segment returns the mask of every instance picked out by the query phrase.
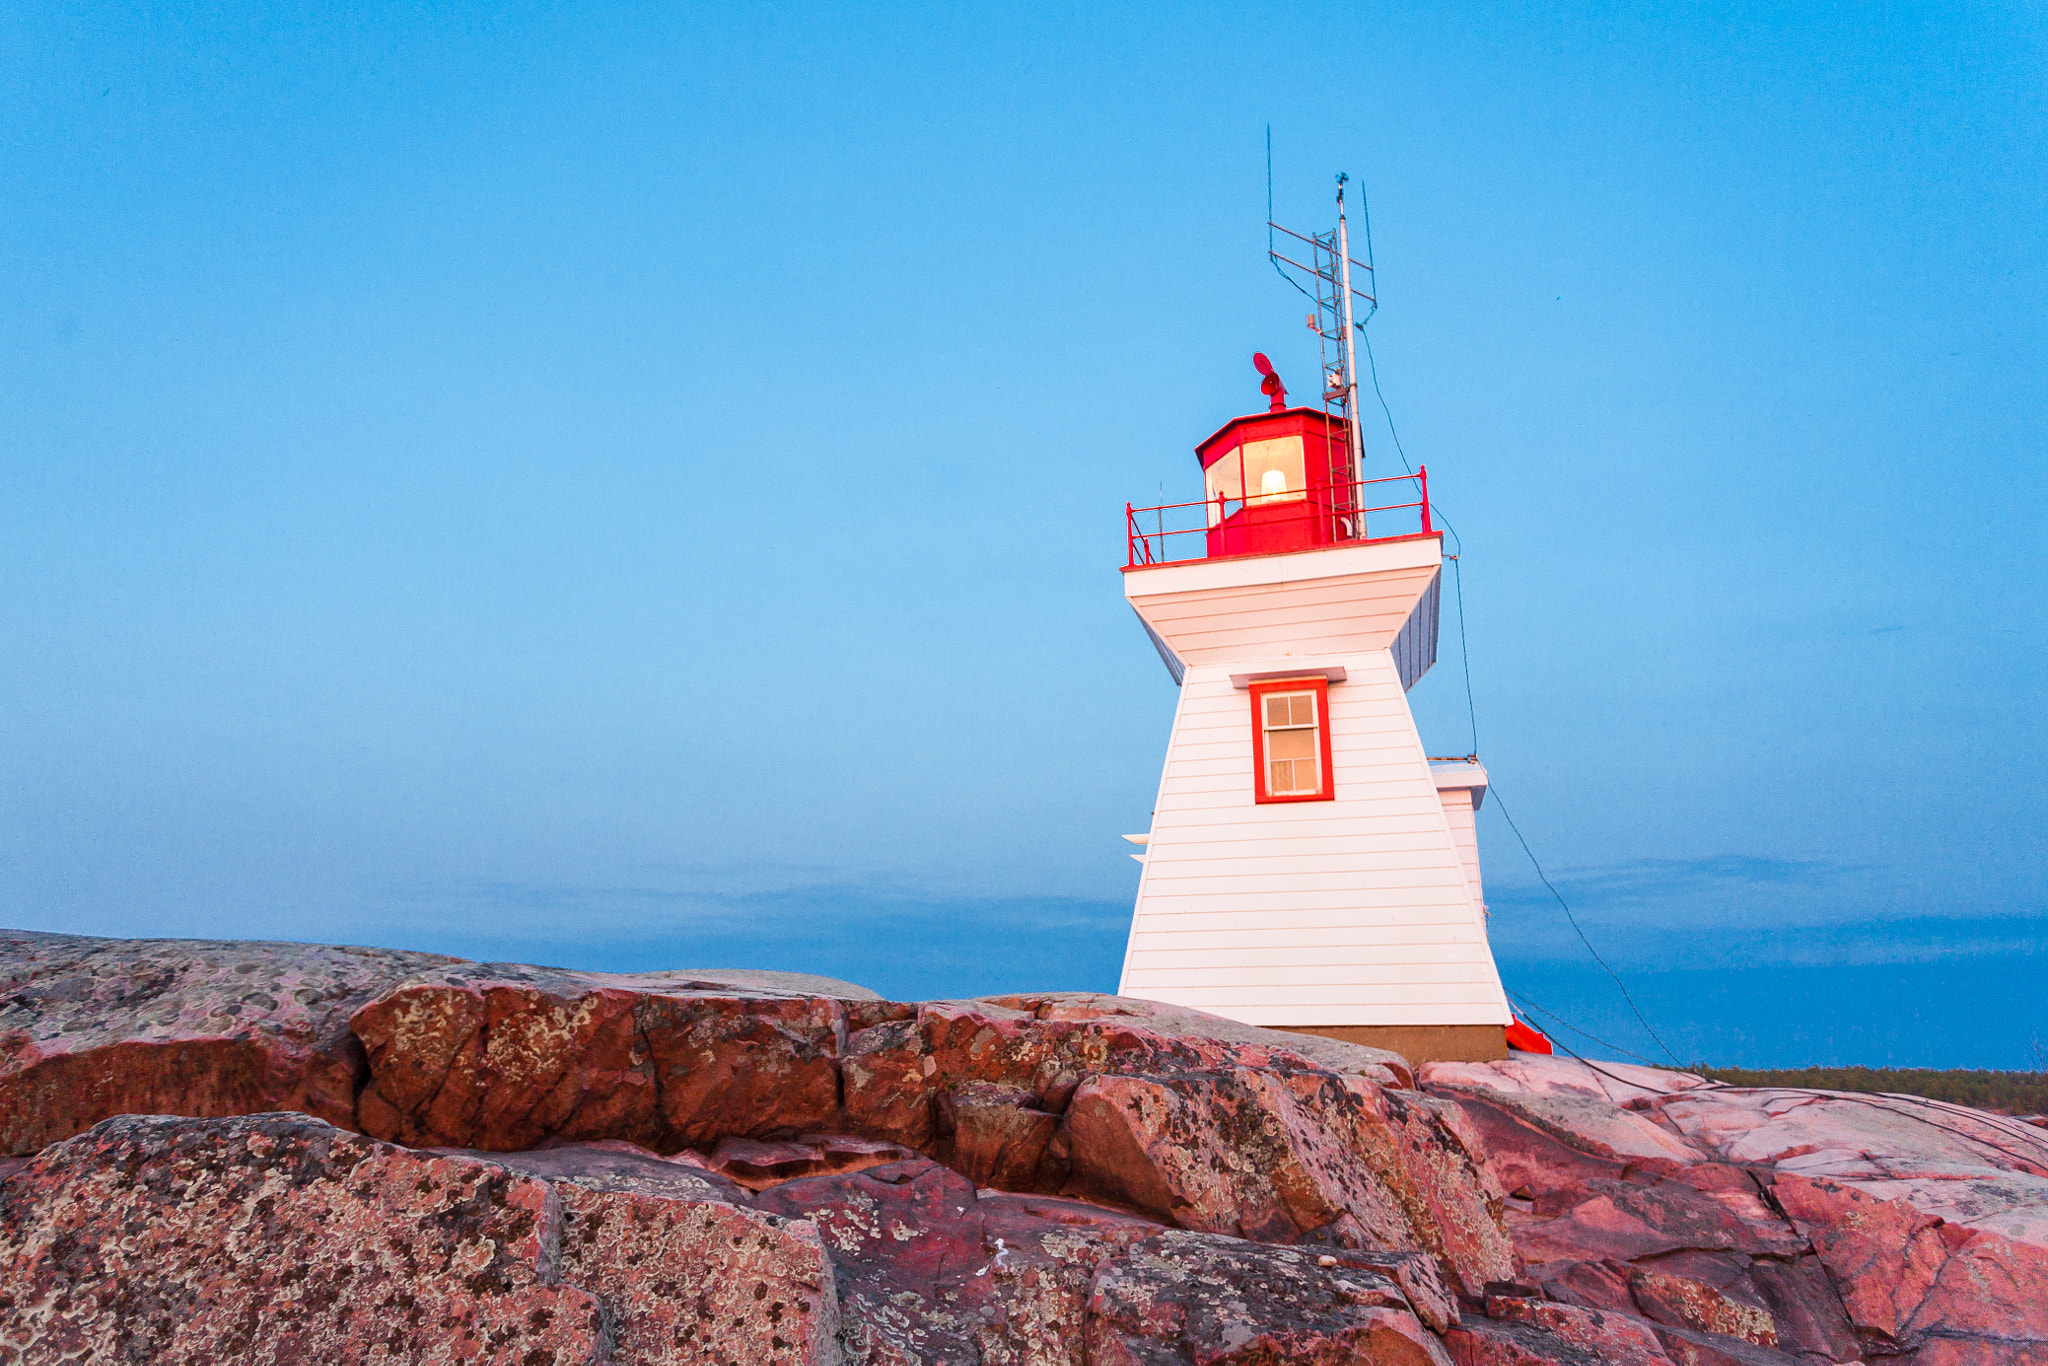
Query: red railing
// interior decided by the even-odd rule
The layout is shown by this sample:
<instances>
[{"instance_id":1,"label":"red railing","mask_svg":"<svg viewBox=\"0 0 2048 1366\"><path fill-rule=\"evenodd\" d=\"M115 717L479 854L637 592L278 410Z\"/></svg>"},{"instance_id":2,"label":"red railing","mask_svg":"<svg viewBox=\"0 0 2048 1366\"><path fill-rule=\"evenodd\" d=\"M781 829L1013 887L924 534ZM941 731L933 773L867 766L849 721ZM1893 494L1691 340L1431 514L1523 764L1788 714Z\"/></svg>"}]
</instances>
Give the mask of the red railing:
<instances>
[{"instance_id":1,"label":"red railing","mask_svg":"<svg viewBox=\"0 0 2048 1366\"><path fill-rule=\"evenodd\" d=\"M1274 495L1209 500L1142 508L1126 503L1128 567L1163 565L1257 553L1259 549L1230 549L1231 544L1253 541L1266 547L1289 541L1288 550L1433 533L1425 465L1414 475L1396 476L1316 489L1289 502ZM1418 500L1381 506L1362 506L1368 497L1380 495L1375 485L1412 484ZM1279 512L1286 505L1301 509L1293 516ZM1255 520L1242 518L1247 511L1255 513Z\"/></svg>"}]
</instances>

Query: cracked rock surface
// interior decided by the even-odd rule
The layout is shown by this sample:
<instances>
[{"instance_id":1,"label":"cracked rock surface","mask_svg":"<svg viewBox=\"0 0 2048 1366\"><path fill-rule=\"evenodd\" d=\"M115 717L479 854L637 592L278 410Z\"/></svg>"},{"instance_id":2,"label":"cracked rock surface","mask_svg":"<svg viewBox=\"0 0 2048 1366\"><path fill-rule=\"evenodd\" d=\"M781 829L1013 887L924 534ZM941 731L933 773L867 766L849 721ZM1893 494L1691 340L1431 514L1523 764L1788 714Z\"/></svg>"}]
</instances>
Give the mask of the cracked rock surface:
<instances>
[{"instance_id":1,"label":"cracked rock surface","mask_svg":"<svg viewBox=\"0 0 2048 1366\"><path fill-rule=\"evenodd\" d=\"M1461 1364L1593 1359L1721 1363L1895 1361L1925 1366L2020 1366L2048 1362L2048 1133L2025 1122L1920 1098L1717 1086L1702 1078L1641 1067L1519 1055L1499 1063L1423 1065L1426 1090L1458 1104L1478 1133L1489 1170L1508 1197L1507 1219L1524 1271L1487 1298L1488 1323L1469 1321L1446 1340Z\"/></svg>"},{"instance_id":2,"label":"cracked rock surface","mask_svg":"<svg viewBox=\"0 0 2048 1366\"><path fill-rule=\"evenodd\" d=\"M1902 1098L1730 1090L1679 1074L1517 1055L1502 1063L1425 1065L1334 1041L1265 1031L1158 1004L1079 992L902 1004L832 979L739 970L616 975L327 946L0 935L0 1365L85 1362L928 1363L1034 1366L1645 1363L1649 1366L2048 1363L2048 1131L1972 1111Z\"/></svg>"}]
</instances>

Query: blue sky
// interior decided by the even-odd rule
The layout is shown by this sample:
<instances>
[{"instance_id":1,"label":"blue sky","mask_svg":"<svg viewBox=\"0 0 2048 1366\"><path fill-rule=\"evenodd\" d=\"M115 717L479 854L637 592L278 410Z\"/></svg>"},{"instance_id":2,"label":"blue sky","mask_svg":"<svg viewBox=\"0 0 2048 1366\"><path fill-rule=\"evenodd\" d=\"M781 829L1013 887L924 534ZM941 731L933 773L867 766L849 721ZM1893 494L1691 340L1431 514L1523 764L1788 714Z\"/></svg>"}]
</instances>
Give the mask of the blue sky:
<instances>
[{"instance_id":1,"label":"blue sky","mask_svg":"<svg viewBox=\"0 0 2048 1366\"><path fill-rule=\"evenodd\" d=\"M1192 443L1257 402L1254 348L1305 389L1315 345L1263 255L1268 124L1282 221L1322 229L1336 170L1369 195L1381 308L1370 335L1393 420L1459 535L1479 747L1498 783L1481 825L1497 950L1509 985L1625 1049L1650 1048L1499 821L1503 804L1676 1052L1731 1061L2029 1065L2043 1004L2043 523L2048 353L2048 19L2018 6L907 8L91 6L29 3L0 23L0 921L77 932L355 940L607 968L741 963L829 971L908 997L1034 986L1112 987L1136 871L1118 834L1145 827L1175 694L1119 593L1121 504L1198 490ZM1412 694L1432 752L1463 752L1471 734L1452 615L1444 661ZM1385 426L1368 430L1369 473L1399 469Z\"/></svg>"}]
</instances>

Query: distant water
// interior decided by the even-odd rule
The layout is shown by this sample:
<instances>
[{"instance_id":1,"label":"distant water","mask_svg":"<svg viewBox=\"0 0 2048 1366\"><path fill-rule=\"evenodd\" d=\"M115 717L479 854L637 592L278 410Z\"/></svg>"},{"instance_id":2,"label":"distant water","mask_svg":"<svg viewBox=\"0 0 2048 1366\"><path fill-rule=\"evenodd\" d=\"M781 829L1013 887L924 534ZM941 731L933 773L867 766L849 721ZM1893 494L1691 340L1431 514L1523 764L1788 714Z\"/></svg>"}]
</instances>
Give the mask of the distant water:
<instances>
[{"instance_id":1,"label":"distant water","mask_svg":"<svg viewBox=\"0 0 2048 1366\"><path fill-rule=\"evenodd\" d=\"M2011 953L1844 967L1802 965L1698 970L1621 970L1624 981L1650 1024L1682 1061L1753 1067L1831 1065L2048 1070L2032 1045L2048 1050L2048 953ZM1598 968L1549 963L1501 964L1508 987L1621 1048L1662 1060L1613 984ZM1590 1057L1620 1058L1624 1055L1560 1028L1556 1036Z\"/></svg>"},{"instance_id":2,"label":"distant water","mask_svg":"<svg viewBox=\"0 0 2048 1366\"><path fill-rule=\"evenodd\" d=\"M564 907L547 930L523 918L493 937L404 935L401 947L434 949L467 956L626 972L686 967L757 967L816 973L861 983L895 999L937 999L1036 989L1114 991L1129 917L1128 903L1032 898L931 899L884 895L860 888L813 889L728 900L704 914L583 917ZM1815 1065L2035 1068L2034 1039L2048 1049L2048 953L2029 951L1983 952L1924 960L1847 966L1755 964L1682 969L1617 965L1644 1014L1681 1062L1756 1067ZM1625 1059L1628 1052L1666 1061L1598 967L1546 958L1517 961L1504 947L1500 965L1508 987L1615 1047L1557 1028L1556 1037L1592 1058Z\"/></svg>"}]
</instances>

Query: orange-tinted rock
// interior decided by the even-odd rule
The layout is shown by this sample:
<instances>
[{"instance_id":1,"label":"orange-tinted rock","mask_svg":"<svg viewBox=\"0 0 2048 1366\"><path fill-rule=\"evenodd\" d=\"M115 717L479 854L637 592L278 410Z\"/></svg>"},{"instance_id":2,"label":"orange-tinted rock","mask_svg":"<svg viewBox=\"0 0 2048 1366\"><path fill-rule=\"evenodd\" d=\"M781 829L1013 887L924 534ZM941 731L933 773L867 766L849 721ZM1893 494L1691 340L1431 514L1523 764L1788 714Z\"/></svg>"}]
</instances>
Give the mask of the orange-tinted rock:
<instances>
[{"instance_id":1,"label":"orange-tinted rock","mask_svg":"<svg viewBox=\"0 0 2048 1366\"><path fill-rule=\"evenodd\" d=\"M768 993L733 995L681 975L647 974L629 978L500 964L468 966L409 980L355 1012L353 1025L367 1052L371 1077L357 1108L364 1131L405 1143L511 1151L533 1147L545 1139L622 1138L660 1151L712 1143L722 1136L830 1129L837 1114L840 1005L836 998Z\"/></svg>"},{"instance_id":2,"label":"orange-tinted rock","mask_svg":"<svg viewBox=\"0 0 2048 1366\"><path fill-rule=\"evenodd\" d=\"M923 1046L923 1037L914 1013L910 1018L884 1021L849 1034L842 1059L843 1097L846 1126L860 1133L919 1149L929 1146L935 1133L930 1078L936 1070Z\"/></svg>"},{"instance_id":3,"label":"orange-tinted rock","mask_svg":"<svg viewBox=\"0 0 2048 1366\"><path fill-rule=\"evenodd\" d=\"M0 930L0 1154L28 1154L116 1114L143 1113L226 1116L292 1108L354 1128L354 1096L364 1061L347 1023L354 1009L412 973L459 959L367 948L220 941L117 940Z\"/></svg>"},{"instance_id":4,"label":"orange-tinted rock","mask_svg":"<svg viewBox=\"0 0 2048 1366\"><path fill-rule=\"evenodd\" d=\"M1456 1107L1409 1092L1389 1092L1361 1072L1334 1072L1265 1041L1267 1030L1258 1041L1203 1038L1190 1021L1176 1018L1177 1035L1154 1034L1138 1012L1109 1012L1098 997L1083 1008L1012 997L1020 1006L983 1002L926 1004L913 1021L887 1021L849 1038L844 1072L846 1125L862 1132L917 1142L980 1182L1014 1188L1059 1188L1206 1231L1280 1242L1314 1235L1343 1244L1429 1251L1443 1257L1459 1284L1474 1287L1509 1270L1510 1245L1499 1219L1499 1196L1474 1163L1475 1136Z\"/></svg>"},{"instance_id":5,"label":"orange-tinted rock","mask_svg":"<svg viewBox=\"0 0 2048 1366\"><path fill-rule=\"evenodd\" d=\"M1778 1346L1777 1326L1768 1308L1750 1297L1697 1279L1659 1270L1637 1269L1628 1282L1637 1309L1652 1322L1736 1337L1761 1346Z\"/></svg>"},{"instance_id":6,"label":"orange-tinted rock","mask_svg":"<svg viewBox=\"0 0 2048 1366\"><path fill-rule=\"evenodd\" d=\"M1040 1184L1040 1171L1061 1118L1038 1108L1040 1098L1025 1089L970 1081L938 1091L936 1098L940 1156L975 1185L1025 1192Z\"/></svg>"},{"instance_id":7,"label":"orange-tinted rock","mask_svg":"<svg viewBox=\"0 0 2048 1366\"><path fill-rule=\"evenodd\" d=\"M1455 1131L1413 1093L1385 1093L1368 1081L1302 1068L1255 1070L1242 1067L1159 1076L1104 1076L1084 1082L1069 1107L1067 1139L1075 1189L1156 1214L1185 1227L1266 1241L1288 1241L1341 1224L1345 1244L1434 1252L1466 1293L1512 1272L1512 1251L1489 1203L1498 1199L1482 1180Z\"/></svg>"},{"instance_id":8,"label":"orange-tinted rock","mask_svg":"<svg viewBox=\"0 0 2048 1366\"><path fill-rule=\"evenodd\" d=\"M893 1143L839 1134L817 1134L786 1141L768 1142L731 1137L720 1140L708 1163L709 1169L748 1189L756 1192L799 1177L850 1171L918 1158L919 1153Z\"/></svg>"}]
</instances>

